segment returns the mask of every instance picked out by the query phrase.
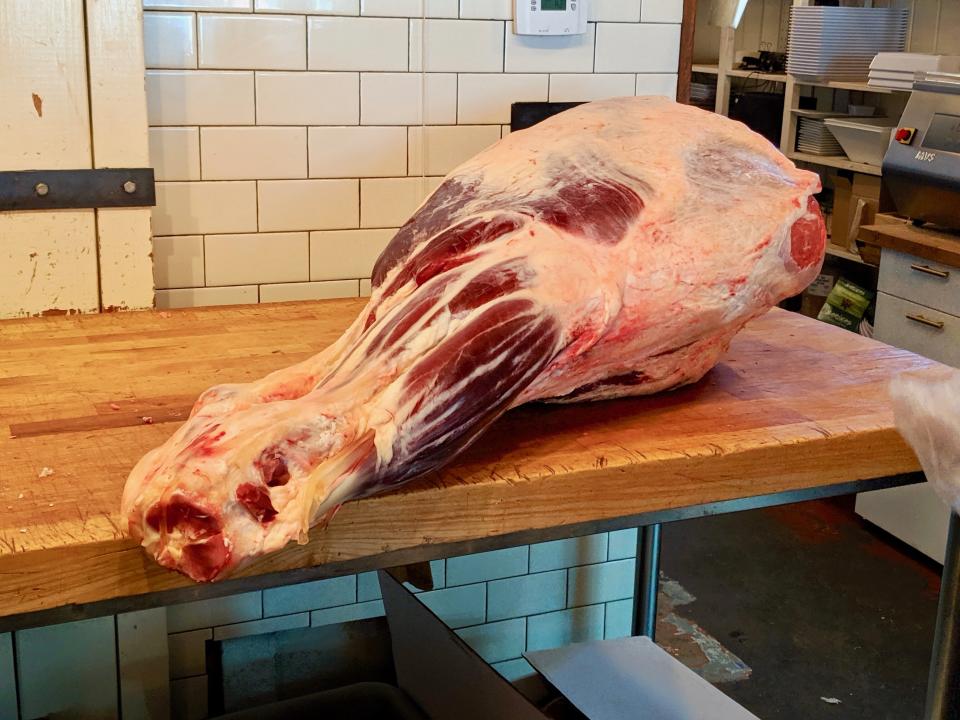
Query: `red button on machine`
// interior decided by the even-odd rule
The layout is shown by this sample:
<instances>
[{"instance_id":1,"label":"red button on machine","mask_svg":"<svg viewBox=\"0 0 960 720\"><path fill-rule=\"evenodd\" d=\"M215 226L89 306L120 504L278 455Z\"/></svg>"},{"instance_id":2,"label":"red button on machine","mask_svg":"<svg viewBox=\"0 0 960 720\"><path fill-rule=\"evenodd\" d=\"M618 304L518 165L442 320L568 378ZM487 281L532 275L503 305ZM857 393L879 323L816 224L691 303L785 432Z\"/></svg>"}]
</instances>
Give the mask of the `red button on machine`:
<instances>
[{"instance_id":1,"label":"red button on machine","mask_svg":"<svg viewBox=\"0 0 960 720\"><path fill-rule=\"evenodd\" d=\"M915 128L905 128L898 128L893 138L898 142L902 144L908 145L912 142L915 132Z\"/></svg>"}]
</instances>

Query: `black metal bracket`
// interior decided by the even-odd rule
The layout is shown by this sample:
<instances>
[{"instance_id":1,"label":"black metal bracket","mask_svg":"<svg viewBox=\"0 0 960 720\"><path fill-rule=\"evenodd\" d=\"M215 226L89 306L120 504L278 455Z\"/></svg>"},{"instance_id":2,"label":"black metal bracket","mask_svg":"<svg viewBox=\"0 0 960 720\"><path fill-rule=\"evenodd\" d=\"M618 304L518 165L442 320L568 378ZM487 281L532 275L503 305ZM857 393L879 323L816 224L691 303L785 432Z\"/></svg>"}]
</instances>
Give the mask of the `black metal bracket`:
<instances>
[{"instance_id":1,"label":"black metal bracket","mask_svg":"<svg viewBox=\"0 0 960 720\"><path fill-rule=\"evenodd\" d=\"M104 169L4 171L0 171L0 211L21 210L70 209L116 207L148 207L156 205L153 168Z\"/></svg>"}]
</instances>

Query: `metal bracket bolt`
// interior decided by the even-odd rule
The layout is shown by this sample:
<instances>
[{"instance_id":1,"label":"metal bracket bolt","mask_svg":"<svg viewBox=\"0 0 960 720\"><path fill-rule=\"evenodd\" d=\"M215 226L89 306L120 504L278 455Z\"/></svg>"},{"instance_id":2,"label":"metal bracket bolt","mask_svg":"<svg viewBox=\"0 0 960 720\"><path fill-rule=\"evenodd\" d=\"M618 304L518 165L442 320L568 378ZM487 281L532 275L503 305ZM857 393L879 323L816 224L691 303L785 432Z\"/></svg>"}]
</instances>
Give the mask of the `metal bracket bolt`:
<instances>
[{"instance_id":1,"label":"metal bracket bolt","mask_svg":"<svg viewBox=\"0 0 960 720\"><path fill-rule=\"evenodd\" d=\"M47 184L42 182L38 182L34 188L36 195L43 197L49 193L49 188Z\"/></svg>"},{"instance_id":2,"label":"metal bracket bolt","mask_svg":"<svg viewBox=\"0 0 960 720\"><path fill-rule=\"evenodd\" d=\"M128 194L132 194L136 192L137 188L136 183L131 180L127 180L122 186L124 191Z\"/></svg>"}]
</instances>

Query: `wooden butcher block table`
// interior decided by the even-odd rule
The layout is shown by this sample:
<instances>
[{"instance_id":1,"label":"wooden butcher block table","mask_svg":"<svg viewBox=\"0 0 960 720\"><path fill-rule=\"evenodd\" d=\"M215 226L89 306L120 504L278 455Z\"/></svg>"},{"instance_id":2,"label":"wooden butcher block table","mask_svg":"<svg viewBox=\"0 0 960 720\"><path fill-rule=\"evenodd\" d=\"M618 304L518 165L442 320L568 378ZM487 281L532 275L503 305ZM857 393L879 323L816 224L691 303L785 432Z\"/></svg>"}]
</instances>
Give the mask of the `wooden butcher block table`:
<instances>
[{"instance_id":1,"label":"wooden butcher block table","mask_svg":"<svg viewBox=\"0 0 960 720\"><path fill-rule=\"evenodd\" d=\"M454 464L392 493L346 504L328 528L311 532L311 541L261 559L230 580L201 586L154 563L128 536L118 508L124 480L140 455L167 440L201 391L215 383L252 380L311 355L335 339L362 307L361 299L309 303L41 318L0 322L0 630L153 606L480 550L920 481L917 460L895 431L885 385L897 372L935 365L919 357L779 309L751 323L735 340L725 359L699 384L655 397L568 406L535 405L510 412ZM648 542L647 562L657 559Z\"/></svg>"}]
</instances>

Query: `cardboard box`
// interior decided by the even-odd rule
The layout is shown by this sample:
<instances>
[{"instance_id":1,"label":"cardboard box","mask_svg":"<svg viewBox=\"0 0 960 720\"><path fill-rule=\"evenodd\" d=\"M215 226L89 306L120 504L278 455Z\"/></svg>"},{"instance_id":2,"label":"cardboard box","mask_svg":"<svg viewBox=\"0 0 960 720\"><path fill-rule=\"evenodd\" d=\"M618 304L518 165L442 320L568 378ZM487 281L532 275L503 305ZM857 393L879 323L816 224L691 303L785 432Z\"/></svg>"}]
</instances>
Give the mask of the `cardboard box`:
<instances>
[{"instance_id":1,"label":"cardboard box","mask_svg":"<svg viewBox=\"0 0 960 720\"><path fill-rule=\"evenodd\" d=\"M839 175L834 176L834 204L831 225L831 244L856 253L855 242L859 225L871 224L879 206L880 196L880 177L853 172L851 180Z\"/></svg>"}]
</instances>

